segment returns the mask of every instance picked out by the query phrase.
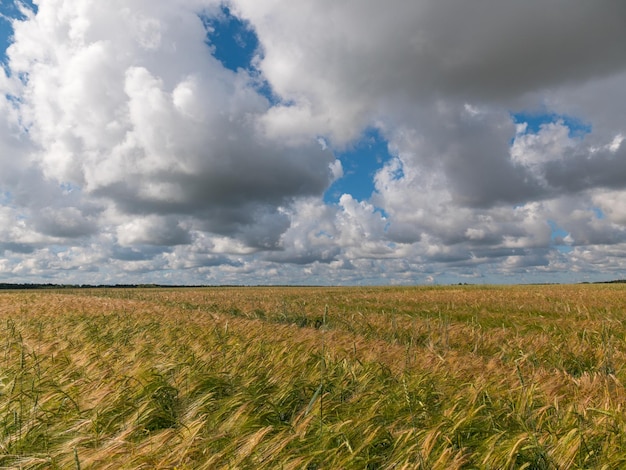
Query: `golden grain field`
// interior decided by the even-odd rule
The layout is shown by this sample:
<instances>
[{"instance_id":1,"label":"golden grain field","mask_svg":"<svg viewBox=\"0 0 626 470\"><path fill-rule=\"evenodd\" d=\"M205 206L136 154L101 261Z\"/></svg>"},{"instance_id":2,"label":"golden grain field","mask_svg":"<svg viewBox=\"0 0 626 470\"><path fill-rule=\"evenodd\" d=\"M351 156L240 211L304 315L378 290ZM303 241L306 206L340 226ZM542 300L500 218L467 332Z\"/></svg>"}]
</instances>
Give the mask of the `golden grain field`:
<instances>
[{"instance_id":1,"label":"golden grain field","mask_svg":"<svg viewBox=\"0 0 626 470\"><path fill-rule=\"evenodd\" d=\"M49 469L527 469L626 468L625 413L626 285L609 284L568 286L315 288L280 287L7 291L0 294L0 468Z\"/></svg>"}]
</instances>

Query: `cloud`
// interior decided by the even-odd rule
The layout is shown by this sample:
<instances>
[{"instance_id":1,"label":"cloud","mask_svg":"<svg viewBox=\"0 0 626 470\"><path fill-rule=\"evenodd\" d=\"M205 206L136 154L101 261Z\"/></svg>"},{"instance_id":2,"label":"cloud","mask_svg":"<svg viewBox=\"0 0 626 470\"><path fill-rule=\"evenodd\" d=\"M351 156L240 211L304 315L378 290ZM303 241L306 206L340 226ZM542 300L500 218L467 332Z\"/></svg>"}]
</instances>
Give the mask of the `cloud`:
<instances>
[{"instance_id":1,"label":"cloud","mask_svg":"<svg viewBox=\"0 0 626 470\"><path fill-rule=\"evenodd\" d=\"M620 144L612 148L612 144L608 143L602 149L586 149L582 151L574 152L568 156L568 162L551 162L546 165L545 174L548 184L559 189L563 189L573 192L578 192L591 188L600 188L623 189L626 185L626 145Z\"/></svg>"},{"instance_id":2,"label":"cloud","mask_svg":"<svg viewBox=\"0 0 626 470\"><path fill-rule=\"evenodd\" d=\"M582 1L564 3L560 0L520 2L484 0L467 5L451 0L396 1L386 2L346 0L332 3L306 0L296 5L286 1L258 2L251 0L233 0L234 10L251 22L259 35L264 54L260 67L279 95L296 103L280 111L281 120L286 121L285 114L291 110L291 117L303 126L326 122L329 133L339 140L355 137L365 120L363 113L379 113L389 106L413 105L436 98L485 101L513 100L525 94L570 83L583 83L597 76L606 76L624 69L624 59L620 44L626 39L621 20L625 14L623 6L609 0L592 4Z\"/></svg>"},{"instance_id":3,"label":"cloud","mask_svg":"<svg viewBox=\"0 0 626 470\"><path fill-rule=\"evenodd\" d=\"M42 234L54 237L65 238L85 237L96 233L97 229L96 223L88 218L85 218L79 209L74 207L63 207L65 208L55 209L49 208L35 217L33 221L35 229Z\"/></svg>"},{"instance_id":4,"label":"cloud","mask_svg":"<svg viewBox=\"0 0 626 470\"><path fill-rule=\"evenodd\" d=\"M208 231L245 238L260 246L271 246L288 225L277 209L299 196L321 195L333 178L334 155L313 140L296 146L258 134L257 124L269 107L269 101L255 90L253 80L242 70L238 74L226 69L210 53L205 43L206 33L199 15L217 8L210 2L164 2L152 5L141 2L121 2L106 5L85 1L53 1L40 5L37 14L14 24L16 41L8 50L11 77L22 77L16 106L6 100L1 103L7 114L6 134L20 122L28 130L31 163L29 171L36 176L25 185L31 190L43 185L68 185L79 188L83 198L69 206L34 217L35 229L57 236L73 237L93 232L95 225L80 221L80 204L87 201L114 206L117 212L134 216L134 220L112 229L121 243L174 244L190 242L189 235L174 218L191 217L188 226L197 225ZM39 189L29 198L40 201L43 195ZM10 135L2 139L4 146L13 144ZM10 150L2 153L8 159Z\"/></svg>"},{"instance_id":5,"label":"cloud","mask_svg":"<svg viewBox=\"0 0 626 470\"><path fill-rule=\"evenodd\" d=\"M117 281L129 278L176 283L233 282L405 283L482 278L497 281L523 275L567 279L561 272L579 272L586 276L617 276L624 263L611 261L625 241L626 215L619 208L626 189L624 57L626 8L616 1L510 1L480 0L470 5L450 0L380 1L193 0L145 1L48 0L13 23L14 41L7 51L6 68L0 71L0 247L5 251L0 268L4 276ZM345 173L337 156L373 131L387 141L389 153L373 176L374 194L362 201L352 194L341 195L336 203L324 202L324 192ZM224 18L224 4L259 40L250 65L232 71L214 56L220 44L203 19ZM533 115L545 118L538 126Z\"/></svg>"}]
</instances>

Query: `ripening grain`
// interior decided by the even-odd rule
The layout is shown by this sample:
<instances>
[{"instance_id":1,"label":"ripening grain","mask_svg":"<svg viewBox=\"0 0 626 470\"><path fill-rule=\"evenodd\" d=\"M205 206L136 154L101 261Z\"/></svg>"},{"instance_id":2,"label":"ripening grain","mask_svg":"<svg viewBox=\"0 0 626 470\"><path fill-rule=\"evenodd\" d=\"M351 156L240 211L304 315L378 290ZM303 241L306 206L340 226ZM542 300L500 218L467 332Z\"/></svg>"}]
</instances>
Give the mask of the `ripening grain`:
<instances>
[{"instance_id":1,"label":"ripening grain","mask_svg":"<svg viewBox=\"0 0 626 470\"><path fill-rule=\"evenodd\" d=\"M618 468L626 465L624 404L626 288L620 285L403 288L286 288L106 289L0 293L0 468L197 469L291 469Z\"/></svg>"}]
</instances>

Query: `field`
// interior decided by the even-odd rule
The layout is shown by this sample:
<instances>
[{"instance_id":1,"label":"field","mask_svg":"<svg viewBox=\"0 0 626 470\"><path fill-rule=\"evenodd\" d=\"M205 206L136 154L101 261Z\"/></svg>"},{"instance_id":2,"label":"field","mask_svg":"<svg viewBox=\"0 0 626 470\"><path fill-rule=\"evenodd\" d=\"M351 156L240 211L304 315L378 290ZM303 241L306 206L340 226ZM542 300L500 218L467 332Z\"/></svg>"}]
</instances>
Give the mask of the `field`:
<instances>
[{"instance_id":1,"label":"field","mask_svg":"<svg viewBox=\"0 0 626 470\"><path fill-rule=\"evenodd\" d=\"M271 288L111 289L1 292L0 302L0 468L49 469L455 469L527 469L626 468L625 362L626 354L626 285L364 288Z\"/></svg>"}]
</instances>

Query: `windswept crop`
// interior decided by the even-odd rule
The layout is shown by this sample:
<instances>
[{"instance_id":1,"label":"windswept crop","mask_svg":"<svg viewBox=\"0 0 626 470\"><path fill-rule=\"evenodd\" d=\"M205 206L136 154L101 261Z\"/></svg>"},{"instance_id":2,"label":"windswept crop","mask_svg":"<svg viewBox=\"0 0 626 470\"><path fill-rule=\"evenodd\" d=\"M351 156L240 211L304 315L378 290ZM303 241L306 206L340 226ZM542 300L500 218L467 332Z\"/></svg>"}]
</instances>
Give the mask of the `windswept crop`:
<instances>
[{"instance_id":1,"label":"windswept crop","mask_svg":"<svg viewBox=\"0 0 626 470\"><path fill-rule=\"evenodd\" d=\"M620 285L402 288L283 288L103 289L62 291L10 292L0 293L0 468L83 469L415 469L523 469L620 468L626 465L625 419L626 289Z\"/></svg>"}]
</instances>

